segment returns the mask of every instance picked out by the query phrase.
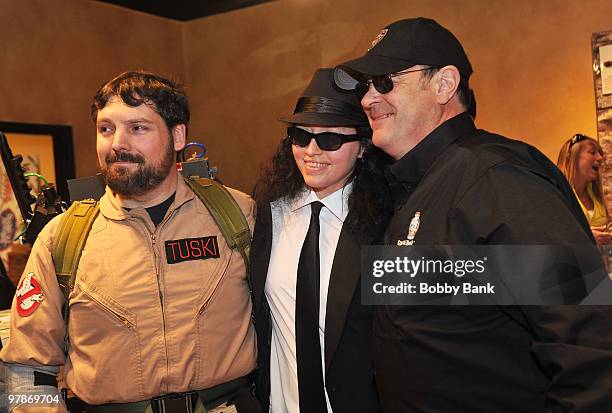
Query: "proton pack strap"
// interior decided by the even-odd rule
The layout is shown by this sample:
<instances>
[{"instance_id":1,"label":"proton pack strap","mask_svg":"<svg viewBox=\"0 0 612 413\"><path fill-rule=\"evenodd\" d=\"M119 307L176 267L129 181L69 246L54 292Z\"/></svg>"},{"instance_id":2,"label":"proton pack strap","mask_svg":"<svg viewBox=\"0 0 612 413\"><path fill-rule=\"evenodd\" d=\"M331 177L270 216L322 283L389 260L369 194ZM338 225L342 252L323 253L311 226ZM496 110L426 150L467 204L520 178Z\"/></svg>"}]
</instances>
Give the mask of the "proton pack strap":
<instances>
[{"instance_id":1,"label":"proton pack strap","mask_svg":"<svg viewBox=\"0 0 612 413\"><path fill-rule=\"evenodd\" d=\"M93 223L99 212L99 204L94 200L89 199L81 201L75 201L62 217L53 253L53 259L55 267L57 279L64 296L63 316L67 324L69 307L68 304L68 298L75 284L76 273L83 249Z\"/></svg>"},{"instance_id":2,"label":"proton pack strap","mask_svg":"<svg viewBox=\"0 0 612 413\"><path fill-rule=\"evenodd\" d=\"M249 268L249 255L251 240L251 236L248 223L242 211L235 200L223 185L209 178L194 177L184 177L186 183L204 204L207 208L220 230L229 246L233 249L237 248L241 254L247 268Z\"/></svg>"}]
</instances>

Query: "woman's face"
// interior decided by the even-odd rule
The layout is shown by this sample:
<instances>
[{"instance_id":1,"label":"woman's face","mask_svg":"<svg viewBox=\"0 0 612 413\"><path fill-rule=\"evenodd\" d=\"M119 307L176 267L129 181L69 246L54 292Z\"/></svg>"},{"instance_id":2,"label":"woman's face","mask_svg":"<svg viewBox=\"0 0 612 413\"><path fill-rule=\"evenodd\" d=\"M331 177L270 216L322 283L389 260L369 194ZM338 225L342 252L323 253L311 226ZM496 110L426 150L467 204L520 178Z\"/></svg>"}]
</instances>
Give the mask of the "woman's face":
<instances>
[{"instance_id":1,"label":"woman's face","mask_svg":"<svg viewBox=\"0 0 612 413\"><path fill-rule=\"evenodd\" d=\"M600 165L603 159L602 155L599 151L597 146L594 142L588 141L584 141L580 146L580 152L577 163L577 174L588 182L592 182L597 179Z\"/></svg>"},{"instance_id":2,"label":"woman's face","mask_svg":"<svg viewBox=\"0 0 612 413\"><path fill-rule=\"evenodd\" d=\"M307 147L292 145L293 156L307 186L315 192L320 200L321 199L343 187L354 169L357 158L361 157L363 151L359 141L346 142L337 151L326 151L319 148L314 138ZM315 134L326 132L333 132L348 135L356 135L356 129L351 127L307 126L295 125L299 128Z\"/></svg>"}]
</instances>

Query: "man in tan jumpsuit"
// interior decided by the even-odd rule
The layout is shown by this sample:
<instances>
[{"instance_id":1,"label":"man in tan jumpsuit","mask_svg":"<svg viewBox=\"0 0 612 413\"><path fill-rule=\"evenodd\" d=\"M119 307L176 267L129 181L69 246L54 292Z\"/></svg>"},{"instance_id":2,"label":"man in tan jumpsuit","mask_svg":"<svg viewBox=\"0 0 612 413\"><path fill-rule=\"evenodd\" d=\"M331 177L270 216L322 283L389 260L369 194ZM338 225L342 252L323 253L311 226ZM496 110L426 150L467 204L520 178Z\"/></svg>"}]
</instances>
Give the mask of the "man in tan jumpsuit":
<instances>
[{"instance_id":1,"label":"man in tan jumpsuit","mask_svg":"<svg viewBox=\"0 0 612 413\"><path fill-rule=\"evenodd\" d=\"M87 411L130 412L158 411L192 412L234 401L237 394L249 400L250 383L246 377L255 367L255 342L245 264L238 250L231 250L207 209L176 172L174 155L185 146L189 113L188 101L183 89L171 80L146 72L125 72L104 85L93 98L92 115L96 125L98 160L108 187L100 202L100 213L94 222L79 263L75 287L70 295L68 331L62 316L63 296L58 286L52 256L60 220L56 218L45 227L35 243L12 306L11 339L0 355L7 366L8 398L15 411L66 411L54 382L62 365L66 384L78 398L91 405ZM251 225L253 201L245 194L229 190Z\"/></svg>"}]
</instances>

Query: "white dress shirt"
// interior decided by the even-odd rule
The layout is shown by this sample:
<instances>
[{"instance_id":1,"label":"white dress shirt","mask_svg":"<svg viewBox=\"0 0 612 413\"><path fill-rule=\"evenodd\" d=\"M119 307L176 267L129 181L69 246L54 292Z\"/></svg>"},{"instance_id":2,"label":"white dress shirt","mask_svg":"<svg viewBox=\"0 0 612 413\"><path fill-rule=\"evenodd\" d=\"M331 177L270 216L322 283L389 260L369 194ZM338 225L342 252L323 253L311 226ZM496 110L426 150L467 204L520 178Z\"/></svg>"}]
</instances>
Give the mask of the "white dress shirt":
<instances>
[{"instance_id":1,"label":"white dress shirt","mask_svg":"<svg viewBox=\"0 0 612 413\"><path fill-rule=\"evenodd\" d=\"M265 294L270 307L272 327L270 362L270 413L290 413L299 412L299 402L295 334L295 310L297 271L300 253L310 222L312 201L321 201L324 206L319 215L320 223L319 248L320 252L320 294L319 327L322 367L325 373L325 358L324 353L326 305L331 270L336 248L342 227L348 213L348 198L353 184L349 184L320 200L314 191L306 190L290 202L283 200L276 201L271 204L272 220L273 224L271 252L265 288ZM325 391L328 412L332 412L327 391Z\"/></svg>"}]
</instances>

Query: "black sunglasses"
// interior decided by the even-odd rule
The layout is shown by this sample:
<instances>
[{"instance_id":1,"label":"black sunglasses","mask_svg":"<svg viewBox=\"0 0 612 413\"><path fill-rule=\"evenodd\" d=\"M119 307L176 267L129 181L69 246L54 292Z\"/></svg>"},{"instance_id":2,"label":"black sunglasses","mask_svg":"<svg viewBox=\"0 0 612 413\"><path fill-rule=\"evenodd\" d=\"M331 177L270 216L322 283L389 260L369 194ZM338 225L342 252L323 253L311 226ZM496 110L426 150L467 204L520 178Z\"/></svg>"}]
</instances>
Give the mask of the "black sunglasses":
<instances>
[{"instance_id":1,"label":"black sunglasses","mask_svg":"<svg viewBox=\"0 0 612 413\"><path fill-rule=\"evenodd\" d=\"M324 132L316 134L307 131L297 127L288 127L287 131L287 135L291 140L292 144L301 147L307 147L310 143L312 139L315 139L318 147L323 150L328 151L337 151L345 142L357 141L361 139L361 136L356 134L352 135L348 135L332 132Z\"/></svg>"},{"instance_id":2,"label":"black sunglasses","mask_svg":"<svg viewBox=\"0 0 612 413\"><path fill-rule=\"evenodd\" d=\"M570 149L576 144L586 139L588 139L588 137L582 134L575 134L570 141L570 144L568 149Z\"/></svg>"},{"instance_id":3,"label":"black sunglasses","mask_svg":"<svg viewBox=\"0 0 612 413\"><path fill-rule=\"evenodd\" d=\"M365 95L369 89L371 83L377 91L382 94L386 94L392 91L394 86L394 83L392 79L394 77L400 76L408 73L419 72L440 67L436 66L430 66L428 67L419 69L402 71L386 75L378 75L370 76L364 81L358 83L355 87L356 92L361 96Z\"/></svg>"}]
</instances>

